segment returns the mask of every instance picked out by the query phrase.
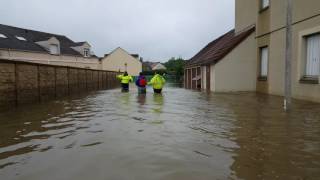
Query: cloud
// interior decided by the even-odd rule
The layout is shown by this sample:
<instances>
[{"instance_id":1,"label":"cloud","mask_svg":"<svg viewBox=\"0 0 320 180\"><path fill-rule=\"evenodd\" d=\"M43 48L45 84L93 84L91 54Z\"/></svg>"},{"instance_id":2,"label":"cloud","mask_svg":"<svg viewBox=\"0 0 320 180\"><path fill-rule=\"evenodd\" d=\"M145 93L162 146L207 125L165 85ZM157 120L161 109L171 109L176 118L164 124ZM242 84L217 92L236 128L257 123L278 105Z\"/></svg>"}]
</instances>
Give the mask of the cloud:
<instances>
[{"instance_id":1,"label":"cloud","mask_svg":"<svg viewBox=\"0 0 320 180\"><path fill-rule=\"evenodd\" d=\"M210 41L234 27L234 0L67 0L29 0L27 1L15 0L1 2L0 13L0 23L10 25L53 33L66 35L75 41L87 41L93 46L93 50L100 56L111 51L117 47L120 46L132 53L138 53L145 59L157 61L164 61L174 56L180 56L184 58L190 58Z\"/></svg>"}]
</instances>

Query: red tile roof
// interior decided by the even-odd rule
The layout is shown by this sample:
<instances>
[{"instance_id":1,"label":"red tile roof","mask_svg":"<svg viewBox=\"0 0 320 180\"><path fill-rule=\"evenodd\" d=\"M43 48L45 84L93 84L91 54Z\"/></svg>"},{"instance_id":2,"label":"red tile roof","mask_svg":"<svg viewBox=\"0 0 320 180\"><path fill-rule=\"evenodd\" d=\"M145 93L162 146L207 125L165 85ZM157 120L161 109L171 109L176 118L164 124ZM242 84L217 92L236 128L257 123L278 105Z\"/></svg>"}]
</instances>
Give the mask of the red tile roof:
<instances>
[{"instance_id":1,"label":"red tile roof","mask_svg":"<svg viewBox=\"0 0 320 180\"><path fill-rule=\"evenodd\" d=\"M255 27L252 27L240 33L235 33L234 29L223 35L215 40L211 42L193 57L190 59L186 65L187 67L190 66L203 65L214 64L218 62L222 59L228 54L235 48L250 35L255 31Z\"/></svg>"}]
</instances>

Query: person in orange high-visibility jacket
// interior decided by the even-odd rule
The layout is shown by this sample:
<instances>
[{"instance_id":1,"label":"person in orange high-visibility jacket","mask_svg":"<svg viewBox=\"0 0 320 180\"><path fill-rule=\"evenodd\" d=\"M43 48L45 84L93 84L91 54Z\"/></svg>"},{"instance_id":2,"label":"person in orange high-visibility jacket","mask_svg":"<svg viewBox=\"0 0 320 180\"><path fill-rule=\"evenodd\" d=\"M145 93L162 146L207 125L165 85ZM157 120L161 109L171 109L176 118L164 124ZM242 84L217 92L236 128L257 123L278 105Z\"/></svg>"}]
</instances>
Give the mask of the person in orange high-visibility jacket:
<instances>
[{"instance_id":1,"label":"person in orange high-visibility jacket","mask_svg":"<svg viewBox=\"0 0 320 180\"><path fill-rule=\"evenodd\" d=\"M162 76L158 73L156 72L154 76L150 81L149 83L148 81L148 85L152 85L153 89L154 89L154 93L160 94L162 91L164 85L166 81L163 76Z\"/></svg>"},{"instance_id":2,"label":"person in orange high-visibility jacket","mask_svg":"<svg viewBox=\"0 0 320 180\"><path fill-rule=\"evenodd\" d=\"M120 80L121 84L123 93L124 92L128 92L129 90L129 83L133 81L133 80L132 76L128 75L127 71L126 73L125 71L123 75L119 75L116 77Z\"/></svg>"}]
</instances>

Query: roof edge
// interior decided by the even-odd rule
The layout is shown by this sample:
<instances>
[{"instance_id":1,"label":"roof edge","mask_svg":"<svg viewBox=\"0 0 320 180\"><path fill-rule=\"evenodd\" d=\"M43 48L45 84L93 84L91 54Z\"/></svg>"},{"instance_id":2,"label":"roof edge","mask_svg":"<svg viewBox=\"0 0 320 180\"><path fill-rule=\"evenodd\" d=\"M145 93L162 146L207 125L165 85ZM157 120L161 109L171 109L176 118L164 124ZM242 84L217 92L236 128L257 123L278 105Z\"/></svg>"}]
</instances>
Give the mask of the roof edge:
<instances>
[{"instance_id":1,"label":"roof edge","mask_svg":"<svg viewBox=\"0 0 320 180\"><path fill-rule=\"evenodd\" d=\"M243 35L243 37L241 37L239 41L235 43L233 47L229 49L220 57L213 62L210 62L210 59L211 58L202 60L205 62L200 62L192 63L191 61L191 64L186 64L186 68L190 67L199 66L203 66L207 65L216 64L220 61L226 56L229 54L236 48L245 40L254 32L255 32L256 28L255 25L251 25L243 30L236 33L235 34L233 38ZM234 30L234 29L228 32L211 42L204 48L199 52L199 53L204 49L210 44L215 42L218 40L219 40L225 36L229 33ZM191 57L190 61L192 59ZM209 62L207 62L208 60Z\"/></svg>"}]
</instances>

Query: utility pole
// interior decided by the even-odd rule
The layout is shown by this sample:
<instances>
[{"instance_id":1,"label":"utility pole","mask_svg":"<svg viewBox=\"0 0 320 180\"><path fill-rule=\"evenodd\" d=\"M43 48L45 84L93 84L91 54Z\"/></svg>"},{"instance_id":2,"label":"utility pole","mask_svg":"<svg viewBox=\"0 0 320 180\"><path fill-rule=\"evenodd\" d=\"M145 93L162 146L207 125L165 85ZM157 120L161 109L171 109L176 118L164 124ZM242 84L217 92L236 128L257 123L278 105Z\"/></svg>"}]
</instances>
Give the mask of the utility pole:
<instances>
[{"instance_id":1,"label":"utility pole","mask_svg":"<svg viewBox=\"0 0 320 180\"><path fill-rule=\"evenodd\" d=\"M286 0L286 6L287 10L286 19L286 44L285 63L285 85L284 89L285 89L284 108L286 111L290 110L291 106L291 94L292 96L291 87L292 87L291 83L292 75L291 71L292 55L292 0Z\"/></svg>"}]
</instances>

